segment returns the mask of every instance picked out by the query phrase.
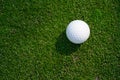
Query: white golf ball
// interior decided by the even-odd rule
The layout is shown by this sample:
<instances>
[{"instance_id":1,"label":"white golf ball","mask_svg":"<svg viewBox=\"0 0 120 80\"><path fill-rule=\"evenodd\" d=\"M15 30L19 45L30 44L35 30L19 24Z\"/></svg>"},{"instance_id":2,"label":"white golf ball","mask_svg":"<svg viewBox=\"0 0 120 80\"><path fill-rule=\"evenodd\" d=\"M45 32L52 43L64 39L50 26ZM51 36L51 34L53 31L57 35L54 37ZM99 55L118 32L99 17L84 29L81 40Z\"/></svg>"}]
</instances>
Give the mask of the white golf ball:
<instances>
[{"instance_id":1,"label":"white golf ball","mask_svg":"<svg viewBox=\"0 0 120 80\"><path fill-rule=\"evenodd\" d=\"M66 33L67 37L69 40L70 41L75 44L80 44L84 42L89 38L90 34L90 29L87 23L81 20L75 20L71 22L70 22L68 26L67 25Z\"/></svg>"}]
</instances>

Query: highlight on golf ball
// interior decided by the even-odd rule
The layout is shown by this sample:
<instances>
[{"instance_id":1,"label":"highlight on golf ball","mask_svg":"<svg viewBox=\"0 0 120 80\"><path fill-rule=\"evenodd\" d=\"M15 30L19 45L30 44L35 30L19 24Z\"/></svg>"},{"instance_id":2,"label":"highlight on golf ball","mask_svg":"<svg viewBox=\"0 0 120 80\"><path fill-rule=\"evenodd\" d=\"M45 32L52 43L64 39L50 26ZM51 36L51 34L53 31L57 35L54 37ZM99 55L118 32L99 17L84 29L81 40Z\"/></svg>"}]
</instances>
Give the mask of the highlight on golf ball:
<instances>
[{"instance_id":1,"label":"highlight on golf ball","mask_svg":"<svg viewBox=\"0 0 120 80\"><path fill-rule=\"evenodd\" d=\"M79 44L83 43L89 38L90 34L90 29L87 23L81 20L75 20L71 22L70 22L67 27L66 30L66 35L70 42L74 43L75 44Z\"/></svg>"}]
</instances>

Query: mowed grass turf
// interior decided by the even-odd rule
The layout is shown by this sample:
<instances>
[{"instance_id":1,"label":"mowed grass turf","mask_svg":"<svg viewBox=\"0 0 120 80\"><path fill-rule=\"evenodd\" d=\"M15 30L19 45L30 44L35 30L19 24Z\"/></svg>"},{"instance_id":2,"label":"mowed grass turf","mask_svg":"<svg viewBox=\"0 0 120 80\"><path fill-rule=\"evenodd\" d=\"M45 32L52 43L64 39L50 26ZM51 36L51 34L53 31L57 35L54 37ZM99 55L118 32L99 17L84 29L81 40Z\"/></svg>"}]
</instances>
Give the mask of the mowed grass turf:
<instances>
[{"instance_id":1,"label":"mowed grass turf","mask_svg":"<svg viewBox=\"0 0 120 80\"><path fill-rule=\"evenodd\" d=\"M120 80L120 62L119 64L120 56L120 0L1 0L0 3L0 80L94 80L98 78L98 80ZM65 30L67 26L71 21L77 19L83 20L89 24L91 31L90 38L84 43L80 45L75 45L69 42L65 34Z\"/></svg>"}]
</instances>

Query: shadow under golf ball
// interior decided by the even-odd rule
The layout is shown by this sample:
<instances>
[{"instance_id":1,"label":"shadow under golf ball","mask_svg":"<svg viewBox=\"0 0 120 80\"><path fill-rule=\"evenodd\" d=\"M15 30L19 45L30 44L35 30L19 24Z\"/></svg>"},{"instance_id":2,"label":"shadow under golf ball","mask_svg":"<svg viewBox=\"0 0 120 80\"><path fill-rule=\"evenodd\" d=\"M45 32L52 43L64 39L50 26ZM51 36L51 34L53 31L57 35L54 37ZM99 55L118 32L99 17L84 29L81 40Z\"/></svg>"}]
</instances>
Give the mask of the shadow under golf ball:
<instances>
[{"instance_id":1,"label":"shadow under golf ball","mask_svg":"<svg viewBox=\"0 0 120 80\"><path fill-rule=\"evenodd\" d=\"M79 49L81 45L82 44L74 44L69 41L66 36L66 32L65 31L61 33L57 39L57 41L55 45L56 47L57 52L63 55L69 55L73 53Z\"/></svg>"}]
</instances>

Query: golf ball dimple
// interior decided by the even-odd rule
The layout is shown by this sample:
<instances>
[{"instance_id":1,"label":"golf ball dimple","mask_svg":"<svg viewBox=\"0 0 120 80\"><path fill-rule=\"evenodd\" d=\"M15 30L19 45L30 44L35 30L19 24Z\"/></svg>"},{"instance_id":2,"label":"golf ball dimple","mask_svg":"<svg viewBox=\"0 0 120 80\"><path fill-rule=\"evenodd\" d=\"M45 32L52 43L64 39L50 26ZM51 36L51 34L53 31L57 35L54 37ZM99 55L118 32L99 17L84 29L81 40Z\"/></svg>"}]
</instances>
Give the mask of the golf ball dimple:
<instances>
[{"instance_id":1,"label":"golf ball dimple","mask_svg":"<svg viewBox=\"0 0 120 80\"><path fill-rule=\"evenodd\" d=\"M72 43L76 44L80 44L84 42L89 38L90 34L90 29L87 23L81 20L75 20L71 22L70 22L68 26L67 25L66 34L67 37Z\"/></svg>"}]
</instances>

